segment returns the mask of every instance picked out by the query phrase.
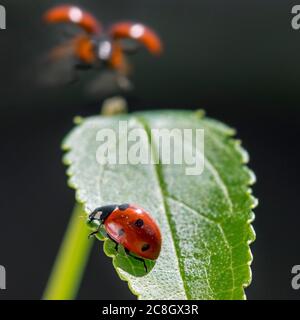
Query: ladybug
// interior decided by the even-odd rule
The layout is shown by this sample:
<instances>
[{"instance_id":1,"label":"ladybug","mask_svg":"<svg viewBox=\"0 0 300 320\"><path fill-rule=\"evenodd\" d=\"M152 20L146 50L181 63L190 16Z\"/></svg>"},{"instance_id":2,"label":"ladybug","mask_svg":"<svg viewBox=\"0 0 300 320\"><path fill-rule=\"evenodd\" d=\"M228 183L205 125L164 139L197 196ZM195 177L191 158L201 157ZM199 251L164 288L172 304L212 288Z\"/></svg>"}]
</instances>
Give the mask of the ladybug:
<instances>
[{"instance_id":1,"label":"ladybug","mask_svg":"<svg viewBox=\"0 0 300 320\"><path fill-rule=\"evenodd\" d=\"M131 67L126 58L126 54L134 53L142 44L152 55L159 55L162 51L162 44L158 35L150 28L144 24L124 21L118 22L105 29L102 26L101 22L90 13L74 5L59 5L50 9L44 14L43 19L47 24L66 23L77 26L80 31L75 34L70 40L53 49L49 56L50 60L61 61L63 65L67 65L65 61L68 57L73 61L75 69L83 70L93 68L100 68L114 72L120 87L124 89L128 83L127 78L131 71Z\"/></svg>"},{"instance_id":2,"label":"ladybug","mask_svg":"<svg viewBox=\"0 0 300 320\"><path fill-rule=\"evenodd\" d=\"M161 248L161 235L160 230L157 224L146 210L134 204L123 204L119 205L109 205L96 208L89 216L89 222L99 221L100 225L98 229L89 236L97 234L101 225L103 225L108 237L115 242L117 251L119 243L125 248L126 253L138 260L142 261L147 272L147 268L144 259L155 260L158 258ZM132 252L135 256L131 255Z\"/></svg>"}]
</instances>

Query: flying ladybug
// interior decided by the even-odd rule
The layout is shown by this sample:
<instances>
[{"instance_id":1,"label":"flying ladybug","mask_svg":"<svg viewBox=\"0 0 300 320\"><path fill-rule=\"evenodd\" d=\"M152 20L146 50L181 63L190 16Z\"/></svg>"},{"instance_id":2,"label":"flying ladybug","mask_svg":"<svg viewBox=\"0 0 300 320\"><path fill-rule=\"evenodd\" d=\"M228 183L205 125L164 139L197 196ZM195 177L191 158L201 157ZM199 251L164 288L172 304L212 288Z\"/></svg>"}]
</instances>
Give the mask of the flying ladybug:
<instances>
[{"instance_id":1,"label":"flying ladybug","mask_svg":"<svg viewBox=\"0 0 300 320\"><path fill-rule=\"evenodd\" d=\"M162 52L162 43L158 35L149 27L141 23L126 22L118 22L105 29L103 27L99 20L95 18L92 14L74 5L60 5L52 8L45 12L43 19L47 24L53 24L64 23L76 27L75 33L66 41L51 50L48 58L55 64L62 70L69 69L74 75L74 70L96 69L100 71L97 79L91 83L91 87L97 91L97 87L101 91L101 87L113 82L115 83L108 90L126 91L131 89L131 84L128 78L132 69L127 57L128 55L136 52L139 48L143 46L153 55L159 56ZM56 71L57 78L62 78Z\"/></svg>"}]
</instances>

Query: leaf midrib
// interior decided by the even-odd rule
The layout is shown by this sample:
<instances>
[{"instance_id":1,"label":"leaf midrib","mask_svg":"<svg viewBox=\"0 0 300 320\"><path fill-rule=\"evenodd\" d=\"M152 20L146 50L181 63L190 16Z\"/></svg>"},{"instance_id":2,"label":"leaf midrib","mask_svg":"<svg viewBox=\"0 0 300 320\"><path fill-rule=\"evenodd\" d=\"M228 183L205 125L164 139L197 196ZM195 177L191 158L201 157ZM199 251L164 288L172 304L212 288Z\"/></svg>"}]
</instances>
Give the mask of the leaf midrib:
<instances>
[{"instance_id":1,"label":"leaf midrib","mask_svg":"<svg viewBox=\"0 0 300 320\"><path fill-rule=\"evenodd\" d=\"M135 117L136 121L143 127L147 135L151 150L152 155L155 160L154 164L153 164L163 201L166 217L169 224L171 230L173 231L170 215L170 209L168 204L166 198L174 198L168 194L164 181L162 171L163 170L161 162L158 157L157 150L154 145L156 144L154 143L151 144L151 130L146 121L147 120L140 116L139 117ZM231 290L231 298L235 287L235 279L233 267L233 262L232 249L230 244L225 233L222 225L222 221L216 221L212 220L204 215L188 206L189 208L198 213L202 217L207 219L211 222L215 224L220 231L225 245L228 249L230 253L230 267L232 278L232 288L227 290L230 292ZM206 161L209 165L209 169L213 175L216 181L220 188L223 192L224 196L228 202L231 214L233 213L233 206L229 191L226 184L222 178L218 171L207 157L208 156L203 155ZM180 248L177 246L173 236L173 232L171 232L172 239L175 250L178 263L178 268L181 276L186 296L188 299L192 297L188 294L189 291L186 286L185 272L182 269L179 262ZM180 202L182 202L177 199L173 199Z\"/></svg>"},{"instance_id":2,"label":"leaf midrib","mask_svg":"<svg viewBox=\"0 0 300 320\"><path fill-rule=\"evenodd\" d=\"M186 281L185 277L184 270L183 271L179 262L179 253L180 255L179 249L173 236L174 231L172 225L170 215L170 209L166 199L168 196L163 177L161 161L158 161L159 159L154 143L151 143L151 132L146 120L142 117L138 116L140 117L135 117L135 120L142 126L145 131L147 135L148 141L153 159L155 160L153 166L156 177L157 182L161 195L165 213L169 226L171 230L171 236L176 255L178 266L179 273L181 277L182 281L182 287L184 288L184 292L187 299L191 298L186 287Z\"/></svg>"}]
</instances>

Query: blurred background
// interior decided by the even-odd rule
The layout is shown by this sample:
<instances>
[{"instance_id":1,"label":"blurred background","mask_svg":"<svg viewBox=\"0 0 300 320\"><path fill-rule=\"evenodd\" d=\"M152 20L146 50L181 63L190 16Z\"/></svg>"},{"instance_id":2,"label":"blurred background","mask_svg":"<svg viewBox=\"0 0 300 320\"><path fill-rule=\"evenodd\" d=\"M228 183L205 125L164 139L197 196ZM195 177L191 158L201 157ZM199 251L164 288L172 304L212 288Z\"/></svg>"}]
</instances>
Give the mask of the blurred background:
<instances>
[{"instance_id":1,"label":"blurred background","mask_svg":"<svg viewBox=\"0 0 300 320\"><path fill-rule=\"evenodd\" d=\"M291 270L293 265L300 264L300 244L299 182L300 92L299 88L300 70L300 32L291 28L291 8L296 2L273 0L229 1L213 0L120 0L76 1L72 4L80 4L90 10L106 24L125 19L140 21L153 27L162 37L166 53L158 60L144 51L133 57L135 71L133 79L136 88L128 98L131 110L170 108L205 109L208 115L235 127L251 157L250 167L255 171L258 180L253 191L260 201L254 225L258 240L251 246L254 257L252 285L245 291L249 299L300 299L300 292L291 288ZM100 102L88 99L83 93L84 82L56 88L38 88L35 83L34 63L57 41L58 29L44 26L41 22L41 15L49 7L61 1L1 0L7 11L7 30L0 31L0 135L1 139L0 194L0 264L7 268L7 291L0 291L0 299L40 299L70 216L74 202L74 193L66 184L65 168L61 162L60 142L73 126L72 120L75 115L86 116L100 112ZM113 269L111 259L103 255L102 244L96 243L79 294L80 299L135 299Z\"/></svg>"}]
</instances>

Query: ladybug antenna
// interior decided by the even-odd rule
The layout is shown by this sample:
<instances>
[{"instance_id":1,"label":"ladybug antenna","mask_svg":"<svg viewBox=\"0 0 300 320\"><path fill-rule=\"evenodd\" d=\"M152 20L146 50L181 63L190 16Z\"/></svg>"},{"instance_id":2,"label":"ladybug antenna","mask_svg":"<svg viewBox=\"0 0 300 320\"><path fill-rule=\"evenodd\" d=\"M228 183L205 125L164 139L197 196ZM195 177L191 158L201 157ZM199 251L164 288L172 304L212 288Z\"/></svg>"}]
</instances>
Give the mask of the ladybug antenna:
<instances>
[{"instance_id":1,"label":"ladybug antenna","mask_svg":"<svg viewBox=\"0 0 300 320\"><path fill-rule=\"evenodd\" d=\"M110 27L109 33L113 39L117 40L125 38L133 39L142 44L148 49L148 51L155 55L158 55L162 53L163 49L162 43L159 36L151 29L145 25L140 23L125 22L121 22L115 24Z\"/></svg>"},{"instance_id":2,"label":"ladybug antenna","mask_svg":"<svg viewBox=\"0 0 300 320\"><path fill-rule=\"evenodd\" d=\"M53 7L46 12L43 18L46 23L60 23L65 22L74 24L80 27L90 34L99 34L102 28L100 23L91 13L87 12L76 6L68 5L61 5Z\"/></svg>"}]
</instances>

